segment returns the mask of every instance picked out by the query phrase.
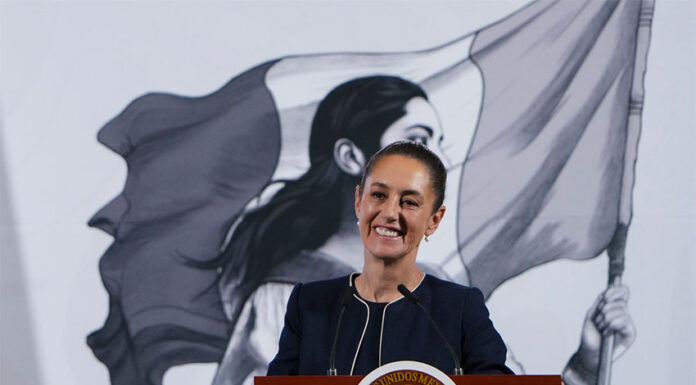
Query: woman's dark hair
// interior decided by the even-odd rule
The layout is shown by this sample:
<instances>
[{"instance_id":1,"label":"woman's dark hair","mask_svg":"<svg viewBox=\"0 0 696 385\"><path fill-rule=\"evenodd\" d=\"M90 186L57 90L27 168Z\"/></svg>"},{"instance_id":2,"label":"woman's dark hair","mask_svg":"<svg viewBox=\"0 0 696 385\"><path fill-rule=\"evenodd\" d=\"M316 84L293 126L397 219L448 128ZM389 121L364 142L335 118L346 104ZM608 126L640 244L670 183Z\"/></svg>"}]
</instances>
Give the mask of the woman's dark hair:
<instances>
[{"instance_id":1,"label":"woman's dark hair","mask_svg":"<svg viewBox=\"0 0 696 385\"><path fill-rule=\"evenodd\" d=\"M373 76L351 80L336 87L320 103L312 123L309 149L310 169L297 180L287 182L268 204L246 214L235 229L230 240L218 260L224 269L220 278L219 286L224 298L233 303L226 303L225 308L230 309L233 322L241 311L243 304L255 289L261 285L274 267L292 258L303 250L315 250L339 230L346 184L358 184L358 178L343 172L334 161L334 145L338 139L347 138L357 145L367 157L379 150L381 137L387 128L406 113L405 106L408 101L416 97L428 98L418 85L397 77L387 76Z\"/></svg>"},{"instance_id":2,"label":"woman's dark hair","mask_svg":"<svg viewBox=\"0 0 696 385\"><path fill-rule=\"evenodd\" d=\"M400 155L414 159L419 161L426 166L429 172L431 187L435 195L435 200L433 204L433 213L443 204L445 193L447 173L445 168L439 157L424 145L420 143L409 141L397 141L386 146L372 156L365 167L360 183L360 194L364 190L365 180L372 172L374 165L381 159L390 155Z\"/></svg>"}]
</instances>

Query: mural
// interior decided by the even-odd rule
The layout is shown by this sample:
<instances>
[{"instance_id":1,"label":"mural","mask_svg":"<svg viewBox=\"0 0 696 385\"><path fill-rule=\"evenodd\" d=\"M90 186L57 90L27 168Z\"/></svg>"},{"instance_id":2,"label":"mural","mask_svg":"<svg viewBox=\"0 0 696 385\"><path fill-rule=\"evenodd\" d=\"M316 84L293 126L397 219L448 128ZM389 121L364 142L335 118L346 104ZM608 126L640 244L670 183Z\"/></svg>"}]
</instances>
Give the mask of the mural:
<instances>
[{"instance_id":1,"label":"mural","mask_svg":"<svg viewBox=\"0 0 696 385\"><path fill-rule=\"evenodd\" d=\"M88 222L114 236L114 242L100 260L100 273L109 297L109 315L103 327L87 337L94 355L108 367L112 384L160 384L167 368L191 362L219 362L215 385L243 383L264 372L275 351L287 297L294 283L328 278L361 269L361 248L352 210L353 190L366 160L383 145L401 139L421 141L440 154L448 167L447 214L436 236L418 254L423 271L481 289L486 297L507 280L539 265L558 259L587 260L609 251L610 285L588 309L579 347L562 370L566 384L591 384L610 375L611 360L629 347L637 335L627 307L628 289L620 283L625 242L632 211L631 196L642 105L642 87L653 6L651 1L558 2L536 1L499 22L441 46L422 51L394 53L336 53L291 56L269 61L242 73L214 93L197 99L155 92L138 98L99 131L99 141L126 159L128 174L124 190ZM525 370L511 355L508 362L518 373Z\"/></svg>"}]
</instances>

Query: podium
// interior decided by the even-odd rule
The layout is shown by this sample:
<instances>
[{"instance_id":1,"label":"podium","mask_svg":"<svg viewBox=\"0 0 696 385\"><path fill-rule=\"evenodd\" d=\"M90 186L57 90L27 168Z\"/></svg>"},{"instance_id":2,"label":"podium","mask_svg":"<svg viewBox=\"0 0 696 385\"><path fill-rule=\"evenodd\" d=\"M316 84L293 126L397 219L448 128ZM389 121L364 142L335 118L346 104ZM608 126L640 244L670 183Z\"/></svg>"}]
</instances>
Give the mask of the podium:
<instances>
[{"instance_id":1,"label":"podium","mask_svg":"<svg viewBox=\"0 0 696 385\"><path fill-rule=\"evenodd\" d=\"M448 376L453 380L456 385L561 385L561 375L462 375L460 376ZM266 377L254 377L254 385L356 385L361 381L364 376L266 376Z\"/></svg>"}]
</instances>

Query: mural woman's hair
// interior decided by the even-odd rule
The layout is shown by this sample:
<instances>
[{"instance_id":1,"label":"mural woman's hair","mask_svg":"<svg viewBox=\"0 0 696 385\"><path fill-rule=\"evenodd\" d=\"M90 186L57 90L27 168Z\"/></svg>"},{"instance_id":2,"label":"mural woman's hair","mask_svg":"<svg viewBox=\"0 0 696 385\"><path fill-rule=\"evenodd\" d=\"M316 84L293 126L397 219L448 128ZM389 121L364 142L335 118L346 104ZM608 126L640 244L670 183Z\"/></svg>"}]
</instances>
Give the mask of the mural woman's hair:
<instances>
[{"instance_id":1,"label":"mural woman's hair","mask_svg":"<svg viewBox=\"0 0 696 385\"><path fill-rule=\"evenodd\" d=\"M416 97L428 98L418 85L397 77L387 76L372 76L352 80L338 86L327 95L319 105L312 124L309 149L310 169L297 180L288 182L266 205L246 214L236 228L219 261L223 269L220 279L219 286L226 311L232 322L235 323L245 301L266 279L273 268L291 260L303 250L316 250L338 231L343 210L341 206L346 184L353 186L359 182L359 178L346 174L338 167L333 158L334 144L340 138L350 139L362 150L367 158L380 149L380 140L387 127L406 114L405 106L408 101Z\"/></svg>"}]
</instances>

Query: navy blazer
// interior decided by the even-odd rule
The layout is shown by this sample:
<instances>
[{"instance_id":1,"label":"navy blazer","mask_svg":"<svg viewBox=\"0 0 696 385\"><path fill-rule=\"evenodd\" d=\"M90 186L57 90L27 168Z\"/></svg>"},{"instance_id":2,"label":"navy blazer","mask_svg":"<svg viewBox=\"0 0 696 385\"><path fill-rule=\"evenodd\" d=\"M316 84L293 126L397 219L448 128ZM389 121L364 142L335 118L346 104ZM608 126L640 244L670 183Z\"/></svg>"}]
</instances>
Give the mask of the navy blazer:
<instances>
[{"instance_id":1,"label":"navy blazer","mask_svg":"<svg viewBox=\"0 0 696 385\"><path fill-rule=\"evenodd\" d=\"M352 282L352 275L335 279L296 285L290 295L277 355L269 365L268 375L325 375L329 366L329 357L344 294ZM413 292L429 312L461 359L465 374L513 374L505 364L507 348L492 324L480 290L441 280L427 274L424 279ZM448 350L430 324L426 316L419 307L403 297L387 304L384 313L380 365L396 361L407 360L425 362L449 374L454 373L454 363ZM367 373L353 373L353 367L368 316L367 304L358 296L354 295L344 314L337 344L336 364L338 375L361 374Z\"/></svg>"}]
</instances>

